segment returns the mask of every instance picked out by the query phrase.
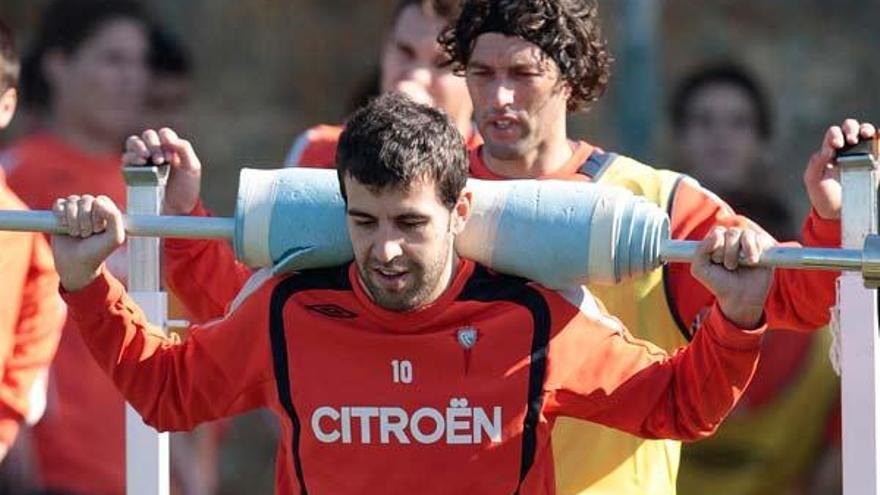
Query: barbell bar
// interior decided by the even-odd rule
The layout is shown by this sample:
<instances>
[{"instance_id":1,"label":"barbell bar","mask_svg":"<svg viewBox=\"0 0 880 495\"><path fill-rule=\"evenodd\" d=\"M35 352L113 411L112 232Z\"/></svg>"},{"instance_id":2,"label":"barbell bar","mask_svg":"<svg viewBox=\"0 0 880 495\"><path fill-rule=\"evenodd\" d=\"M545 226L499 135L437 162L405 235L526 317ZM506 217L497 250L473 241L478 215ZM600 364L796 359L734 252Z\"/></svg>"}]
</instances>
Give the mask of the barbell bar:
<instances>
[{"instance_id":1,"label":"barbell bar","mask_svg":"<svg viewBox=\"0 0 880 495\"><path fill-rule=\"evenodd\" d=\"M669 219L659 207L622 189L570 181L470 181L468 185L474 192L474 215L457 243L459 253L501 271L530 278L556 289L589 282L613 283L651 271L665 263L689 263L695 258L698 242L669 239ZM335 172L301 169L270 170L243 170L235 217L212 217L124 215L127 236L225 240L233 242L237 256L252 267L274 266L279 271L306 269L346 262L353 258L345 224L344 203L339 195ZM868 236L862 249L848 249L777 246L764 251L757 265L767 267L861 272L867 286L880 285L880 236ZM53 234L67 233L51 211L0 210L0 230L41 232Z\"/></svg>"}]
</instances>

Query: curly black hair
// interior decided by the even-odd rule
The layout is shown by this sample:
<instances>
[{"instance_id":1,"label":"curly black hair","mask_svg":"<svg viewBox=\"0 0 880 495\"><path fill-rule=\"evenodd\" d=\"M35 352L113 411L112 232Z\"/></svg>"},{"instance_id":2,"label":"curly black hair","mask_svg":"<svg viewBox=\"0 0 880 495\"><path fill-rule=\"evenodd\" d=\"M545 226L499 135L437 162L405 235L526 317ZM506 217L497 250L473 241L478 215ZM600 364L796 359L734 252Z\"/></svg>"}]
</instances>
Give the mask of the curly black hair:
<instances>
[{"instance_id":1,"label":"curly black hair","mask_svg":"<svg viewBox=\"0 0 880 495\"><path fill-rule=\"evenodd\" d=\"M464 0L457 20L439 36L438 40L449 58L453 69L458 75L464 75L473 49L479 36L490 32L519 37L539 47L546 56L555 62L571 92L567 105L569 111L577 111L601 97L605 90L610 77L612 58L609 53L597 18L598 8L594 0Z\"/></svg>"}]
</instances>

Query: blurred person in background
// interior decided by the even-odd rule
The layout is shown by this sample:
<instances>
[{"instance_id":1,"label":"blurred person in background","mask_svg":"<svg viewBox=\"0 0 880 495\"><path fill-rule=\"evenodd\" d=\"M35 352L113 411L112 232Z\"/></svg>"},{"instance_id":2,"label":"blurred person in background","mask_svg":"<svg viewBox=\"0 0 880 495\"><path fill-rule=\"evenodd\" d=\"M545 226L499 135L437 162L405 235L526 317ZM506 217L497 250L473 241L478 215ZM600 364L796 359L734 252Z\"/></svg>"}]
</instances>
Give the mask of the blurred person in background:
<instances>
[{"instance_id":1,"label":"blurred person in background","mask_svg":"<svg viewBox=\"0 0 880 495\"><path fill-rule=\"evenodd\" d=\"M192 96L193 74L193 63L189 52L178 37L159 26L153 26L150 31L150 47L149 64L151 73L150 82L147 87L144 106L143 127L148 128L170 127L190 131L190 112Z\"/></svg>"},{"instance_id":2,"label":"blurred person in background","mask_svg":"<svg viewBox=\"0 0 880 495\"><path fill-rule=\"evenodd\" d=\"M764 90L751 73L738 64L730 62L720 62L705 66L684 77L673 93L670 103L674 162L679 164L682 171L692 176L726 200L736 200L736 204L728 202L735 208L740 205L788 216L786 203L773 187L773 172L767 162L774 134L773 114ZM793 225L776 221L772 223L780 230L769 232L777 238L794 238Z\"/></svg>"},{"instance_id":3,"label":"blurred person in background","mask_svg":"<svg viewBox=\"0 0 880 495\"><path fill-rule=\"evenodd\" d=\"M367 84L358 88L352 103L355 108L379 92L395 91L406 95L415 101L444 110L471 146L479 142L479 137L472 123L472 105L463 76L454 75L445 62L445 56L436 40L443 28L456 17L458 0L398 0L394 10L390 32L382 48L379 71L375 79L379 85ZM333 168L336 146L342 130L342 125L318 125L307 130L295 140L285 160L287 166L306 166Z\"/></svg>"},{"instance_id":4,"label":"blurred person in background","mask_svg":"<svg viewBox=\"0 0 880 495\"><path fill-rule=\"evenodd\" d=\"M13 143L2 160L11 187L34 209L51 209L56 198L87 191L105 195L124 205L125 184L120 171L121 141L141 124L144 94L149 79L148 58L149 46L146 16L138 4L128 0L53 0L48 4L22 68L23 102L41 110L42 129ZM125 491L124 399L95 363L73 323L68 320L52 367L46 413L33 432L37 474L44 493L123 495ZM127 269L123 250L111 257L110 270L123 277Z\"/></svg>"},{"instance_id":5,"label":"blurred person in background","mask_svg":"<svg viewBox=\"0 0 880 495\"><path fill-rule=\"evenodd\" d=\"M738 406L713 438L683 446L678 486L680 495L770 495L798 493L802 485L810 483L809 474L834 436L832 419L839 396L839 384L828 358L831 335L824 329L818 332L808 333L777 330L768 331L762 345L762 355L770 358L760 360L754 379ZM793 238L792 219L779 193L781 188L774 189L764 162L773 134L772 113L761 86L750 73L736 64L720 63L701 68L684 78L673 94L670 106L675 154L685 170L720 194L737 212L756 221L777 238Z\"/></svg>"},{"instance_id":6,"label":"blurred person in background","mask_svg":"<svg viewBox=\"0 0 880 495\"><path fill-rule=\"evenodd\" d=\"M0 304L0 460L3 464L0 474L0 493L23 493L28 483L27 446L15 443L22 423L34 424L41 416L45 408L48 368L57 348L65 318L64 306L57 292L58 277L55 272L49 248L43 235L35 233L0 232L0 278L3 288ZM17 89L20 65L12 30L0 19L0 130L5 130L12 120L18 101ZM0 210L21 210L27 207L8 187L3 173L0 168Z\"/></svg>"}]
</instances>

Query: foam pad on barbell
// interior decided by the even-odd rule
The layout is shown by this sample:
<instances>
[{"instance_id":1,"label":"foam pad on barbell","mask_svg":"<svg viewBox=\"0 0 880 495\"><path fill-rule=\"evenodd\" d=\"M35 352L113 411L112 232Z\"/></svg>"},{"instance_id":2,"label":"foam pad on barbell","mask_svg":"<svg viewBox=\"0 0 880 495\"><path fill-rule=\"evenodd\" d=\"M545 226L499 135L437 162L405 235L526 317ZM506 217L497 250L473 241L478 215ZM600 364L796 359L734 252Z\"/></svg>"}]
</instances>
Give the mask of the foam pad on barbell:
<instances>
[{"instance_id":1,"label":"foam pad on barbell","mask_svg":"<svg viewBox=\"0 0 880 495\"><path fill-rule=\"evenodd\" d=\"M467 184L474 195L473 214L464 231L456 240L456 248L461 256L472 259L500 272L522 276L552 288L566 288L585 283L614 283L643 274L659 266L659 245L669 234L669 219L661 209L624 189L576 181L534 180L484 181L472 179ZM276 273L336 265L354 259L346 227L345 206L340 193L335 171L318 169L290 168L277 170L243 169L236 210L235 250L238 257L251 267L273 267Z\"/></svg>"}]
</instances>

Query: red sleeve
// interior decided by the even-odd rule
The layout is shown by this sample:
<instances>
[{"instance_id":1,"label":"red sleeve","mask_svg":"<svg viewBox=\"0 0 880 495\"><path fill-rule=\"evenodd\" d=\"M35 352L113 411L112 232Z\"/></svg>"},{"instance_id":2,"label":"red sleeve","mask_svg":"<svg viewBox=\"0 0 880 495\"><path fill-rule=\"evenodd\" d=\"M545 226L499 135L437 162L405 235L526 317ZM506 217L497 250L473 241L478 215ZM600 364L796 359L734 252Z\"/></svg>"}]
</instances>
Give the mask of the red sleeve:
<instances>
[{"instance_id":1,"label":"red sleeve","mask_svg":"<svg viewBox=\"0 0 880 495\"><path fill-rule=\"evenodd\" d=\"M62 294L87 346L99 365L111 378L122 394L143 417L145 422L160 430L190 430L200 423L267 405L273 396L274 386L268 328L270 283L266 284L226 319L188 329L188 338L182 342L177 338L167 336L147 322L142 312L127 295L121 283L106 271L88 286L78 291Z\"/></svg>"},{"instance_id":2,"label":"red sleeve","mask_svg":"<svg viewBox=\"0 0 880 495\"><path fill-rule=\"evenodd\" d=\"M297 166L313 168L335 168L335 157L339 139L343 129L343 126L318 125L303 132L295 141L285 160L286 166Z\"/></svg>"},{"instance_id":3,"label":"red sleeve","mask_svg":"<svg viewBox=\"0 0 880 495\"><path fill-rule=\"evenodd\" d=\"M548 372L548 410L554 413L589 420L645 438L662 438L692 440L710 436L735 405L749 381L757 364L764 326L754 330L740 329L727 320L716 305L710 313L702 329L691 343L670 356L654 345L631 337L619 322L607 316L592 318L581 312L562 316L570 322L551 342Z\"/></svg>"},{"instance_id":4,"label":"red sleeve","mask_svg":"<svg viewBox=\"0 0 880 495\"><path fill-rule=\"evenodd\" d=\"M195 321L203 322L222 317L230 304L252 274L249 268L236 260L233 250L227 242L219 240L166 239L164 243L164 278L169 290L178 298ZM207 212L199 203L190 215L196 216L209 216Z\"/></svg>"},{"instance_id":5,"label":"red sleeve","mask_svg":"<svg viewBox=\"0 0 880 495\"><path fill-rule=\"evenodd\" d=\"M777 269L765 308L767 323L770 327L806 331L810 331L826 325L830 318L829 310L835 303L835 286L839 272L812 270L793 270ZM733 226L757 225L748 219L738 215L718 197L690 180L682 180L676 189L671 211L671 235L673 239L701 241L716 225ZM671 264L666 268L670 302L678 318L686 328L691 328L696 317L701 310L713 304L714 296L690 274L690 264ZM840 245L840 225L838 221L823 220L812 210L803 227L804 245L819 247L836 247ZM785 242L786 245L797 246L796 242Z\"/></svg>"}]
</instances>

